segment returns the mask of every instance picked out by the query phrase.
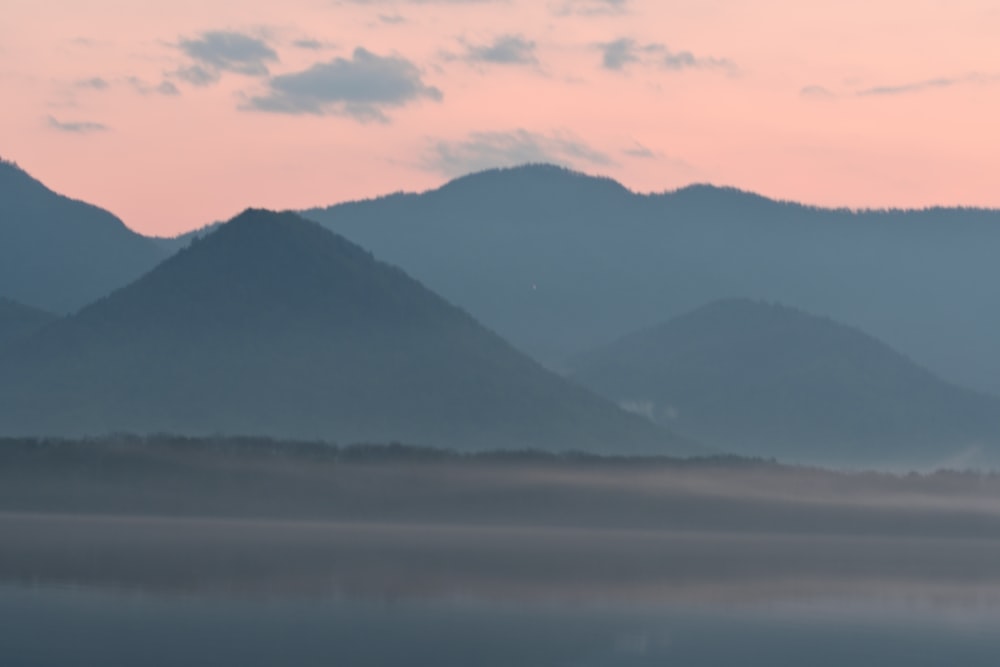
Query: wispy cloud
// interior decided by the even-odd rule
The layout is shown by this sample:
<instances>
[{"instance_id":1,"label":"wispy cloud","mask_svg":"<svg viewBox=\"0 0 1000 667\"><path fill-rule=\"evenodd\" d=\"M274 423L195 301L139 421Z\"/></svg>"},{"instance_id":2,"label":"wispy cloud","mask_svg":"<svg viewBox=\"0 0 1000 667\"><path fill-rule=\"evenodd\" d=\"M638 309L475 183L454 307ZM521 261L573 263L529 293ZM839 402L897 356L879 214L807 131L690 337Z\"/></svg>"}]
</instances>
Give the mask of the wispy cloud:
<instances>
[{"instance_id":1,"label":"wispy cloud","mask_svg":"<svg viewBox=\"0 0 1000 667\"><path fill-rule=\"evenodd\" d=\"M719 69L733 72L737 70L736 64L729 59L713 57L697 56L688 50L674 51L662 43L654 43L642 44L630 38L621 38L597 45L602 54L602 68L619 72L632 63L657 66L671 70L698 69Z\"/></svg>"},{"instance_id":2,"label":"wispy cloud","mask_svg":"<svg viewBox=\"0 0 1000 667\"><path fill-rule=\"evenodd\" d=\"M973 73L957 77L944 77L893 85L880 85L864 89L857 92L857 96L887 96L921 92L929 90L949 88L964 84L984 84L1000 82L1000 75L990 75L978 73Z\"/></svg>"},{"instance_id":3,"label":"wispy cloud","mask_svg":"<svg viewBox=\"0 0 1000 667\"><path fill-rule=\"evenodd\" d=\"M560 16L572 15L593 16L603 16L624 14L628 12L630 0L558 0L550 4L550 8L553 13Z\"/></svg>"},{"instance_id":4,"label":"wispy cloud","mask_svg":"<svg viewBox=\"0 0 1000 667\"><path fill-rule=\"evenodd\" d=\"M133 90L141 95L152 95L157 94L167 96L176 96L180 94L180 91L174 83L168 80L162 80L159 84L153 85L138 77L132 77L126 78L126 81Z\"/></svg>"},{"instance_id":5,"label":"wispy cloud","mask_svg":"<svg viewBox=\"0 0 1000 667\"><path fill-rule=\"evenodd\" d=\"M67 122L61 121L52 116L48 116L46 122L48 127L61 132L77 134L87 134L106 131L110 128L102 123L87 121L77 121Z\"/></svg>"},{"instance_id":6,"label":"wispy cloud","mask_svg":"<svg viewBox=\"0 0 1000 667\"><path fill-rule=\"evenodd\" d=\"M190 65L180 68L175 74L182 79L194 85L208 85L218 80L222 72L230 72L250 76L265 76L269 74L269 63L278 62L278 55L265 41L259 38L233 31L208 31L193 39L183 39L178 42L177 47L194 62Z\"/></svg>"},{"instance_id":7,"label":"wispy cloud","mask_svg":"<svg viewBox=\"0 0 1000 667\"><path fill-rule=\"evenodd\" d=\"M659 154L637 141L632 146L625 149L621 152L629 157L647 159L655 159Z\"/></svg>"},{"instance_id":8,"label":"wispy cloud","mask_svg":"<svg viewBox=\"0 0 1000 667\"><path fill-rule=\"evenodd\" d=\"M691 68L698 69L722 69L731 71L735 71L736 65L731 60L723 58L695 56L691 51L683 51L673 52L666 48L660 62L665 68L678 70Z\"/></svg>"},{"instance_id":9,"label":"wispy cloud","mask_svg":"<svg viewBox=\"0 0 1000 667\"><path fill-rule=\"evenodd\" d=\"M272 77L267 83L268 89L265 94L251 97L243 108L260 111L289 114L346 115L363 122L373 121L388 122L384 109L401 106L422 99L440 101L443 96L439 89L424 83L419 68L409 60L398 56L382 56L358 47L349 59L338 57L328 62L316 64L304 71Z\"/></svg>"},{"instance_id":10,"label":"wispy cloud","mask_svg":"<svg viewBox=\"0 0 1000 667\"><path fill-rule=\"evenodd\" d=\"M837 95L826 87L818 85L810 85L800 88L800 96L812 99L834 99Z\"/></svg>"},{"instance_id":11,"label":"wispy cloud","mask_svg":"<svg viewBox=\"0 0 1000 667\"><path fill-rule=\"evenodd\" d=\"M490 44L468 44L465 51L459 58L467 62L481 64L514 65L534 65L539 63L535 54L536 48L536 43L519 35L508 34L496 37Z\"/></svg>"},{"instance_id":12,"label":"wispy cloud","mask_svg":"<svg viewBox=\"0 0 1000 667\"><path fill-rule=\"evenodd\" d=\"M420 5L429 5L433 4L448 5L462 5L493 4L506 3L511 0L340 0L337 4L376 5L409 4Z\"/></svg>"},{"instance_id":13,"label":"wispy cloud","mask_svg":"<svg viewBox=\"0 0 1000 667\"><path fill-rule=\"evenodd\" d=\"M572 167L582 164L603 166L613 164L613 160L605 153L590 146L583 141L567 133L541 134L522 129L507 132L476 132L459 141L437 141L432 144L424 157L421 165L424 169L441 173L450 177L490 168L514 166L529 163L554 163Z\"/></svg>"},{"instance_id":14,"label":"wispy cloud","mask_svg":"<svg viewBox=\"0 0 1000 667\"><path fill-rule=\"evenodd\" d=\"M292 45L298 48L309 50L320 50L327 47L325 42L319 40L308 38L301 39L293 40Z\"/></svg>"},{"instance_id":15,"label":"wispy cloud","mask_svg":"<svg viewBox=\"0 0 1000 667\"><path fill-rule=\"evenodd\" d=\"M76 82L76 87L100 91L106 90L110 87L110 83L105 79L101 77L93 77Z\"/></svg>"}]
</instances>

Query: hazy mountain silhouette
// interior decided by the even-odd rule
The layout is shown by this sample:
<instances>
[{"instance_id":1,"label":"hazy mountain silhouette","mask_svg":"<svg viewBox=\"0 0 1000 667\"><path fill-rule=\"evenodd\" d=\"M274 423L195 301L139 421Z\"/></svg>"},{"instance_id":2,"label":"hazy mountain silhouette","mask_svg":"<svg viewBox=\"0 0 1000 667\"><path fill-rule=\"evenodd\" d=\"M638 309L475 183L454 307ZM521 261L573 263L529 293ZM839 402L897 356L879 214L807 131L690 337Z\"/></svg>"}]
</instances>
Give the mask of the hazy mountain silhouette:
<instances>
[{"instance_id":1,"label":"hazy mountain silhouette","mask_svg":"<svg viewBox=\"0 0 1000 667\"><path fill-rule=\"evenodd\" d=\"M193 230L171 237L158 237L160 236L149 237L166 255L170 255L189 245L193 241L208 235L225 222L214 222Z\"/></svg>"},{"instance_id":2,"label":"hazy mountain silhouette","mask_svg":"<svg viewBox=\"0 0 1000 667\"><path fill-rule=\"evenodd\" d=\"M720 298L748 297L772 300L825 314L868 331L952 381L1000 393L1000 356L995 353L1000 334L1000 316L995 287L1000 281L1000 212L968 209L932 209L916 211L860 211L822 209L775 201L729 188L694 186L658 195L635 195L613 181L586 176L553 166L540 165L476 173L424 194L403 194L309 211L305 213L402 268L534 356L555 367L572 354Z\"/></svg>"},{"instance_id":3,"label":"hazy mountain silhouette","mask_svg":"<svg viewBox=\"0 0 1000 667\"><path fill-rule=\"evenodd\" d=\"M135 279L165 257L166 253L150 240L130 230L117 218L108 212L92 205L56 194L12 163L0 161L0 292L20 302L57 313L68 313Z\"/></svg>"},{"instance_id":4,"label":"hazy mountain silhouette","mask_svg":"<svg viewBox=\"0 0 1000 667\"><path fill-rule=\"evenodd\" d=\"M0 348L30 335L56 319L55 315L0 297Z\"/></svg>"},{"instance_id":5,"label":"hazy mountain silhouette","mask_svg":"<svg viewBox=\"0 0 1000 667\"><path fill-rule=\"evenodd\" d=\"M975 446L1000 445L1000 400L946 383L881 342L853 328L788 307L742 299L715 302L662 324L630 335L573 359L571 375L593 389L678 430L734 452L813 462L902 461L941 459Z\"/></svg>"},{"instance_id":6,"label":"hazy mountain silhouette","mask_svg":"<svg viewBox=\"0 0 1000 667\"><path fill-rule=\"evenodd\" d=\"M524 447L602 451L691 451L695 449L650 422L620 410L613 403L547 371L395 267L383 264L354 244L295 215L250 210L181 251L136 282L48 328L0 358L0 427L7 433L92 434L112 431L259 434L355 441L405 441L463 448Z\"/></svg>"}]
</instances>

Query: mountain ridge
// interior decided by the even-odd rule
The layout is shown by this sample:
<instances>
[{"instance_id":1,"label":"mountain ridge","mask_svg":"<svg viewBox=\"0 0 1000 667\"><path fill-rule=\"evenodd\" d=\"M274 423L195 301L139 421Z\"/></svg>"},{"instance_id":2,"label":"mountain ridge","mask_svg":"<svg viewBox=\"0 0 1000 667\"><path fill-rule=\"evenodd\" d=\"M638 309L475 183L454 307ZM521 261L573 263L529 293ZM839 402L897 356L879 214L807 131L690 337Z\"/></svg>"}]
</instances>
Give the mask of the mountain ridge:
<instances>
[{"instance_id":1,"label":"mountain ridge","mask_svg":"<svg viewBox=\"0 0 1000 667\"><path fill-rule=\"evenodd\" d=\"M164 254L148 239L131 230L116 216L94 205L58 194L11 162L0 161L0 292L19 302L59 314L71 312L139 276L164 258Z\"/></svg>"},{"instance_id":2,"label":"mountain ridge","mask_svg":"<svg viewBox=\"0 0 1000 667\"><path fill-rule=\"evenodd\" d=\"M572 363L572 377L620 403L626 402L674 428L734 452L824 463L858 460L905 460L907 456L944 458L978 445L1000 446L1000 400L947 383L877 339L849 326L787 306L746 299L719 300L650 328L635 332L577 357ZM983 452L997 461L997 453Z\"/></svg>"},{"instance_id":3,"label":"mountain ridge","mask_svg":"<svg viewBox=\"0 0 1000 667\"><path fill-rule=\"evenodd\" d=\"M396 264L550 367L560 367L568 357L628 331L645 327L717 299L736 296L771 300L822 313L870 332L953 382L1000 395L1000 359L992 353L1000 333L1000 310L988 307L995 299L990 286L1000 280L993 249L1000 246L1000 210L940 208L907 211L830 209L770 199L733 188L696 185L665 193L637 194L607 181L558 168L534 166L483 172L430 191L307 210L303 213ZM535 181L526 193L505 183ZM548 191L574 194L544 199L535 193Z\"/></svg>"}]
</instances>

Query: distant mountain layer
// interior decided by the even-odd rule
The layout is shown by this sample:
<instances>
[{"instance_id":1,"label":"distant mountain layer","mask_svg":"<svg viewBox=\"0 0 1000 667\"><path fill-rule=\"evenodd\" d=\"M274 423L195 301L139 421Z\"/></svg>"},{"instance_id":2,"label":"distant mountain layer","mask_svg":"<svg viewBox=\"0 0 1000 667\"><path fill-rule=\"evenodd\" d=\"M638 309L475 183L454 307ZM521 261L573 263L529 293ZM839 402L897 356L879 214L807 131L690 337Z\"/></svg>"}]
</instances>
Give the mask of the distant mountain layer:
<instances>
[{"instance_id":1,"label":"distant mountain layer","mask_svg":"<svg viewBox=\"0 0 1000 667\"><path fill-rule=\"evenodd\" d=\"M58 318L53 315L0 297L0 348L26 337Z\"/></svg>"},{"instance_id":2,"label":"distant mountain layer","mask_svg":"<svg viewBox=\"0 0 1000 667\"><path fill-rule=\"evenodd\" d=\"M50 327L0 356L0 430L7 434L97 434L117 431L250 434L355 441L397 441L471 449L503 447L601 451L679 453L696 450L664 430L547 371L395 267L383 264L354 244L295 215L250 210L170 258L136 282Z\"/></svg>"},{"instance_id":3,"label":"distant mountain layer","mask_svg":"<svg viewBox=\"0 0 1000 667\"><path fill-rule=\"evenodd\" d=\"M166 253L150 240L128 229L117 217L97 207L56 194L11 163L0 161L0 293L23 303L58 313L70 312L135 279L165 257Z\"/></svg>"},{"instance_id":4,"label":"distant mountain layer","mask_svg":"<svg viewBox=\"0 0 1000 667\"><path fill-rule=\"evenodd\" d=\"M739 299L716 302L573 359L572 377L611 398L666 425L730 451L820 463L834 462L939 460L984 446L983 456L994 462L1000 461L1000 400L946 383L882 343L857 330L783 306Z\"/></svg>"},{"instance_id":5,"label":"distant mountain layer","mask_svg":"<svg viewBox=\"0 0 1000 667\"><path fill-rule=\"evenodd\" d=\"M822 313L866 330L953 381L1000 394L1000 355L996 354L1000 323L996 286L1000 281L1000 212L968 209L860 212L814 208L776 201L731 189L699 185L657 195L636 195L610 179L589 177L552 166L541 165L476 173L424 194L403 194L308 211L304 213L402 268L534 356L556 367L571 355L720 298L738 297L767 299Z\"/></svg>"}]
</instances>

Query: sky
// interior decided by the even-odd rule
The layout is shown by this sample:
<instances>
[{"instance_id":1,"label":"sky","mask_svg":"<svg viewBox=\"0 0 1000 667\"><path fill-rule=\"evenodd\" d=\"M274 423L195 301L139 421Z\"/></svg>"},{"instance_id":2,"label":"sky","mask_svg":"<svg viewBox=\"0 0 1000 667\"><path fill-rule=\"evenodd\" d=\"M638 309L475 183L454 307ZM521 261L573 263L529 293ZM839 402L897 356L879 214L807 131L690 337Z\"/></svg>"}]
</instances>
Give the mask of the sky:
<instances>
[{"instance_id":1,"label":"sky","mask_svg":"<svg viewBox=\"0 0 1000 667\"><path fill-rule=\"evenodd\" d=\"M142 233L169 235L230 217L246 207L302 208L438 186L457 175L490 167L544 161L614 178L637 192L663 191L705 181L819 205L855 207L1000 206L1000 130L1000 4L994 0L845 0L811 3L794 0L196 0L4 0L0 33L0 152L58 192L105 207Z\"/></svg>"}]
</instances>

